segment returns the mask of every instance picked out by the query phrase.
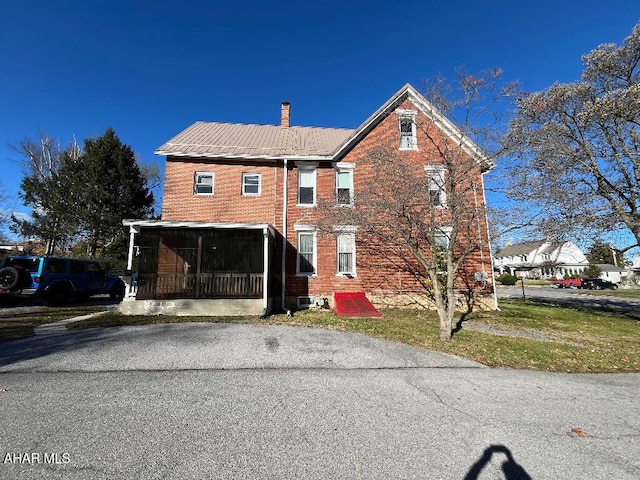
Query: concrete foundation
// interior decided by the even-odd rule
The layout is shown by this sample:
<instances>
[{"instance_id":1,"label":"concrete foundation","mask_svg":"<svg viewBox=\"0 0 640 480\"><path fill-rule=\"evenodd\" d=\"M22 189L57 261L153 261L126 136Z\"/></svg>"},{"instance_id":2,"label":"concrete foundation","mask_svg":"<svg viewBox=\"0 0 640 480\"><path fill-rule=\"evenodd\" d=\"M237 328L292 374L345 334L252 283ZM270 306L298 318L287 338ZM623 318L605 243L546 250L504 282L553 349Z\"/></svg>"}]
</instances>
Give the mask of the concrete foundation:
<instances>
[{"instance_id":1,"label":"concrete foundation","mask_svg":"<svg viewBox=\"0 0 640 480\"><path fill-rule=\"evenodd\" d=\"M122 301L119 308L121 313L125 315L160 315L193 316L261 316L264 312L264 303L262 298L254 299L183 299L161 300L137 300L133 298L127 298Z\"/></svg>"}]
</instances>

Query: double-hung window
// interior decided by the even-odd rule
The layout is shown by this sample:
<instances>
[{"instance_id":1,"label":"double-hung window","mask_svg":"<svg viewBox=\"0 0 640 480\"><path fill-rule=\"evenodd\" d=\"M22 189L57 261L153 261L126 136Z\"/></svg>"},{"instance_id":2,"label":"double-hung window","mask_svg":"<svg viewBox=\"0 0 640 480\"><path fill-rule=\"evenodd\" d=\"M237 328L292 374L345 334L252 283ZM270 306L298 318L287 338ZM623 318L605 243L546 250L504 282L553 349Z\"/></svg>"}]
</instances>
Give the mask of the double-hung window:
<instances>
[{"instance_id":1,"label":"double-hung window","mask_svg":"<svg viewBox=\"0 0 640 480\"><path fill-rule=\"evenodd\" d=\"M261 196L261 174L251 173L242 173L242 196Z\"/></svg>"},{"instance_id":2,"label":"double-hung window","mask_svg":"<svg viewBox=\"0 0 640 480\"><path fill-rule=\"evenodd\" d=\"M453 228L449 227L441 227L436 230L434 234L434 240L436 249L445 250L449 248L450 240L450 234Z\"/></svg>"},{"instance_id":3,"label":"double-hung window","mask_svg":"<svg viewBox=\"0 0 640 480\"><path fill-rule=\"evenodd\" d=\"M337 273L339 275L356 275L356 264L355 235L356 227L336 227L336 237Z\"/></svg>"},{"instance_id":4,"label":"double-hung window","mask_svg":"<svg viewBox=\"0 0 640 480\"><path fill-rule=\"evenodd\" d=\"M304 167L302 168L298 167L298 205L312 206L315 205L316 175L316 169L313 167Z\"/></svg>"},{"instance_id":5,"label":"double-hung window","mask_svg":"<svg viewBox=\"0 0 640 480\"><path fill-rule=\"evenodd\" d=\"M408 110L397 110L399 121L400 145L400 150L417 150L417 144L416 125L415 121L417 112Z\"/></svg>"},{"instance_id":6,"label":"double-hung window","mask_svg":"<svg viewBox=\"0 0 640 480\"><path fill-rule=\"evenodd\" d=\"M433 207L445 208L447 204L447 200L445 184L445 170L443 166L425 166L425 170L427 174L429 205Z\"/></svg>"},{"instance_id":7,"label":"double-hung window","mask_svg":"<svg viewBox=\"0 0 640 480\"><path fill-rule=\"evenodd\" d=\"M317 255L317 251L316 233L315 228L306 226L295 226L295 230L297 231L297 248L298 252L297 259L297 274L301 275L310 276L316 274Z\"/></svg>"},{"instance_id":8,"label":"double-hung window","mask_svg":"<svg viewBox=\"0 0 640 480\"><path fill-rule=\"evenodd\" d=\"M338 163L336 167L336 203L339 205L346 205L348 206L353 205L353 176L354 164Z\"/></svg>"},{"instance_id":9,"label":"double-hung window","mask_svg":"<svg viewBox=\"0 0 640 480\"><path fill-rule=\"evenodd\" d=\"M442 273L446 272L446 253L450 246L451 239L450 236L452 231L452 227L439 227L434 233L434 243L432 251L436 257L435 260L438 267L438 273Z\"/></svg>"},{"instance_id":10,"label":"double-hung window","mask_svg":"<svg viewBox=\"0 0 640 480\"><path fill-rule=\"evenodd\" d=\"M214 195L214 172L195 172L194 179L194 194L199 195Z\"/></svg>"}]
</instances>

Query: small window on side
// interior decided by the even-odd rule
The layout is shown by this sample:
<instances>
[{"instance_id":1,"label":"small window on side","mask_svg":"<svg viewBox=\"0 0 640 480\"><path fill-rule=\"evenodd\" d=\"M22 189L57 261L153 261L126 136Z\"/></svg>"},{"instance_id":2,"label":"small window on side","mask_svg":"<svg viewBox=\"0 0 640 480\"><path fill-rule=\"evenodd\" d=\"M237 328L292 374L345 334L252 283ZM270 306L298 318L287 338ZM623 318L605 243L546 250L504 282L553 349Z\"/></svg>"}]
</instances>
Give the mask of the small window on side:
<instances>
[{"instance_id":1,"label":"small window on side","mask_svg":"<svg viewBox=\"0 0 640 480\"><path fill-rule=\"evenodd\" d=\"M261 174L247 173L242 173L242 196L261 196Z\"/></svg>"},{"instance_id":2,"label":"small window on side","mask_svg":"<svg viewBox=\"0 0 640 480\"><path fill-rule=\"evenodd\" d=\"M214 172L195 172L194 183L194 194L199 195L214 195Z\"/></svg>"}]
</instances>

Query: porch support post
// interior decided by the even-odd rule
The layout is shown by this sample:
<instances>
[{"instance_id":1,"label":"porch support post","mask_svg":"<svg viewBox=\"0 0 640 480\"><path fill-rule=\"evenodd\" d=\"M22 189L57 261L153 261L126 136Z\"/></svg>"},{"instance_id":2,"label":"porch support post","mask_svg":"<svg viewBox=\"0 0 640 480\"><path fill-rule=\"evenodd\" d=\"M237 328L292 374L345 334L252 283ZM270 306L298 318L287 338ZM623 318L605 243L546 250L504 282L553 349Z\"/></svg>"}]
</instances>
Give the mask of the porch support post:
<instances>
[{"instance_id":1,"label":"porch support post","mask_svg":"<svg viewBox=\"0 0 640 480\"><path fill-rule=\"evenodd\" d=\"M133 257L135 238L136 233L139 233L133 225L130 226L130 231L129 246L127 264L127 271L131 272L133 263ZM125 276L125 282L126 288L125 293L125 297L129 297L131 293L132 287L132 275Z\"/></svg>"},{"instance_id":2,"label":"porch support post","mask_svg":"<svg viewBox=\"0 0 640 480\"><path fill-rule=\"evenodd\" d=\"M268 296L269 274L269 237L270 235L268 227L264 227L263 230L263 314L266 318L268 311Z\"/></svg>"}]
</instances>

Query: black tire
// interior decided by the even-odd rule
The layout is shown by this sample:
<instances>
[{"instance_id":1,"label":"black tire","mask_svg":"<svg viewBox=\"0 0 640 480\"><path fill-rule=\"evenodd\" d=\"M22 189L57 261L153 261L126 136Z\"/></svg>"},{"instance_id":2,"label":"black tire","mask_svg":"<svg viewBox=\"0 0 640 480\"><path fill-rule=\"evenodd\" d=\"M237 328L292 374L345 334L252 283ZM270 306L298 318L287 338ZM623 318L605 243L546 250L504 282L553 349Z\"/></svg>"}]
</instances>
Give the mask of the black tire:
<instances>
[{"instance_id":1,"label":"black tire","mask_svg":"<svg viewBox=\"0 0 640 480\"><path fill-rule=\"evenodd\" d=\"M124 297L125 293L125 285L121 282L120 282L114 286L109 293L110 297L111 300L122 301Z\"/></svg>"},{"instance_id":2,"label":"black tire","mask_svg":"<svg viewBox=\"0 0 640 480\"><path fill-rule=\"evenodd\" d=\"M17 268L11 267L6 267L0 270L0 289L12 291L16 290L20 282L20 273Z\"/></svg>"},{"instance_id":3,"label":"black tire","mask_svg":"<svg viewBox=\"0 0 640 480\"><path fill-rule=\"evenodd\" d=\"M72 289L70 285L66 284L57 284L52 286L47 290L46 294L45 299L48 304L55 305L62 305L68 302L72 294Z\"/></svg>"}]
</instances>

